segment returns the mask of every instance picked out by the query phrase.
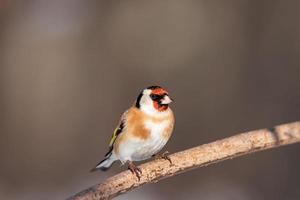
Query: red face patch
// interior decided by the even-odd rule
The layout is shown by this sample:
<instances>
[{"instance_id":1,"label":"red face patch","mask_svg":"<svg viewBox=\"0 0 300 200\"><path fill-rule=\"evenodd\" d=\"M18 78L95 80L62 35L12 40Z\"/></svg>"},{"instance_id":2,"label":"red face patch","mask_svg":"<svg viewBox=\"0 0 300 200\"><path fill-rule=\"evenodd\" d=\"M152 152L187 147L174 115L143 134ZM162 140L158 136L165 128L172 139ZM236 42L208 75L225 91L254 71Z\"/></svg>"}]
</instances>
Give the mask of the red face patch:
<instances>
[{"instance_id":1,"label":"red face patch","mask_svg":"<svg viewBox=\"0 0 300 200\"><path fill-rule=\"evenodd\" d=\"M158 110L159 111L166 111L164 110L168 109L168 105L160 105L158 102L154 101L153 100L153 104L154 108Z\"/></svg>"},{"instance_id":2,"label":"red face patch","mask_svg":"<svg viewBox=\"0 0 300 200\"><path fill-rule=\"evenodd\" d=\"M152 90L152 94L161 95L168 94L168 93L165 89L161 88L157 88L157 89Z\"/></svg>"}]
</instances>

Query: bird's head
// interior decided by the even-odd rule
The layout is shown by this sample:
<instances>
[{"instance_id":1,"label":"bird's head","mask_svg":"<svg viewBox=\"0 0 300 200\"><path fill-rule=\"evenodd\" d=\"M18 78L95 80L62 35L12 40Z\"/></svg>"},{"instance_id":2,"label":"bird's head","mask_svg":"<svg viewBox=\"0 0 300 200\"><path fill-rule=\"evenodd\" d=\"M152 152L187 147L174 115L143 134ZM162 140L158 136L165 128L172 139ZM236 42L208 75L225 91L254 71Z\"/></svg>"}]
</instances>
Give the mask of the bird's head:
<instances>
[{"instance_id":1,"label":"bird's head","mask_svg":"<svg viewBox=\"0 0 300 200\"><path fill-rule=\"evenodd\" d=\"M141 92L137 98L135 106L140 109L149 113L153 113L162 112L166 111L168 109L169 105L173 100L169 97L169 94L166 89L163 88L159 86L151 86L146 88Z\"/></svg>"}]
</instances>

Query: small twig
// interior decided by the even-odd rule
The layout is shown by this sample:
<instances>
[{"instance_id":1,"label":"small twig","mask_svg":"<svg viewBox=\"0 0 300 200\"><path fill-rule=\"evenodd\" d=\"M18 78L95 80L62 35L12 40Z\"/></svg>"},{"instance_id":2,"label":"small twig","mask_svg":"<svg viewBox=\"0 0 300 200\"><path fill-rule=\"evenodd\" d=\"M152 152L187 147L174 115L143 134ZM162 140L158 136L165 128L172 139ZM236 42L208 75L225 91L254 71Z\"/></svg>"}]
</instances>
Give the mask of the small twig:
<instances>
[{"instance_id":1,"label":"small twig","mask_svg":"<svg viewBox=\"0 0 300 200\"><path fill-rule=\"evenodd\" d=\"M169 156L172 161L172 166L169 161L161 159L152 161L141 165L138 167L142 170L142 174L140 180L128 170L118 174L108 179L101 183L91 187L69 198L69 200L89 200L110 199L124 193L148 183L153 183L165 178L173 176L180 173L183 173L189 170L208 165L225 160L254 152L289 144L300 142L300 122L295 122L266 129L258 130L240 134L227 138L176 153Z\"/></svg>"}]
</instances>

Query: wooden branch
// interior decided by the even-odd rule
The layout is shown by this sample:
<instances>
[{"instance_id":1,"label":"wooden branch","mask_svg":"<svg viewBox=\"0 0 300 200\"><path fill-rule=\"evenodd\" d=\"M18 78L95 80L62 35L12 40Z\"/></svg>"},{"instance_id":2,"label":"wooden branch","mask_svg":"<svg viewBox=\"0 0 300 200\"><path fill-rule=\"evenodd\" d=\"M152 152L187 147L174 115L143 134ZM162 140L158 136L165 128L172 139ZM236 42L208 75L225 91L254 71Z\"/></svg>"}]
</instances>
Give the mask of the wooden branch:
<instances>
[{"instance_id":1,"label":"wooden branch","mask_svg":"<svg viewBox=\"0 0 300 200\"><path fill-rule=\"evenodd\" d=\"M137 177L127 170L112 177L99 184L91 187L69 198L69 200L91 200L110 199L124 193L148 183L153 183L165 178L173 176L177 174L186 172L189 170L208 165L254 152L289 144L295 143L300 141L300 121L266 129L259 130L243 133L207 144L202 145L170 155L170 157L173 163L171 166L168 160L156 160L143 164L139 166L142 171L142 175L140 181L138 181Z\"/></svg>"}]
</instances>

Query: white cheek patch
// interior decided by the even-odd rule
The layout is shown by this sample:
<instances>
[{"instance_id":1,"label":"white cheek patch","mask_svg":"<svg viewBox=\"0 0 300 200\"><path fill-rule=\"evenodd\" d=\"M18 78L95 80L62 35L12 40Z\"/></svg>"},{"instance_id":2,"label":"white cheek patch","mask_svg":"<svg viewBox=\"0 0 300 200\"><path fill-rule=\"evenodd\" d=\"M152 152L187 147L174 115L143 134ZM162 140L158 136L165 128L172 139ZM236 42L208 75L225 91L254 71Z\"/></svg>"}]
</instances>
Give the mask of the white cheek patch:
<instances>
[{"instance_id":1,"label":"white cheek patch","mask_svg":"<svg viewBox=\"0 0 300 200\"><path fill-rule=\"evenodd\" d=\"M163 99L161 100L161 104L170 104L172 101L170 97L166 95L165 95Z\"/></svg>"}]
</instances>

